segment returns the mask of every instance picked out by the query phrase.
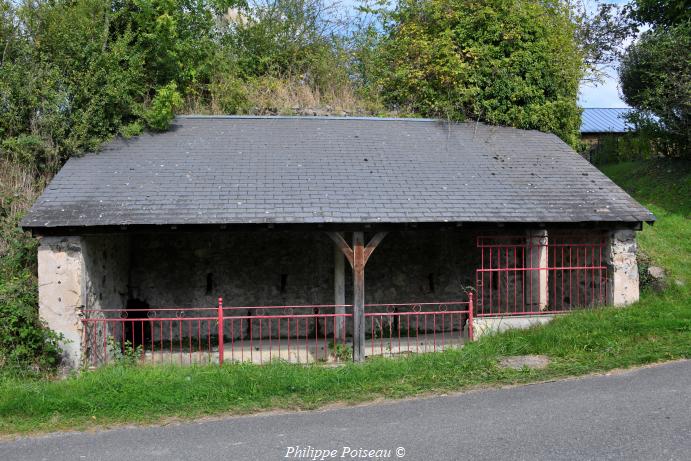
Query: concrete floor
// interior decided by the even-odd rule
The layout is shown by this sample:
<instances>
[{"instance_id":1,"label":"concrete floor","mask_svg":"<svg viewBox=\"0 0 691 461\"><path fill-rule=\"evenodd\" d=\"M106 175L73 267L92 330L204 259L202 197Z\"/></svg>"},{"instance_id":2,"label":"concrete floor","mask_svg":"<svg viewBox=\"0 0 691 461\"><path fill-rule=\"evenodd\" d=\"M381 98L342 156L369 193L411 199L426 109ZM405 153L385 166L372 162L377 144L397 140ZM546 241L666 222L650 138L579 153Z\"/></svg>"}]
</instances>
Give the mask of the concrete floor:
<instances>
[{"instance_id":1,"label":"concrete floor","mask_svg":"<svg viewBox=\"0 0 691 461\"><path fill-rule=\"evenodd\" d=\"M337 363L347 358L343 356L337 357L330 345L332 340L321 338L316 340L312 338L306 340L302 339L267 339L239 340L224 343L224 359L226 363L234 361L262 364L275 360L281 360L292 363ZM465 343L467 334L456 332L438 332L434 334L423 334L416 337L386 338L369 339L365 341L365 351L367 356L398 356L407 354L439 351L453 347L461 347ZM189 351L183 340L182 348L175 346L165 351L146 351L143 358L146 363L165 363L185 365L196 364L217 364L219 355L217 346L210 351Z\"/></svg>"}]
</instances>

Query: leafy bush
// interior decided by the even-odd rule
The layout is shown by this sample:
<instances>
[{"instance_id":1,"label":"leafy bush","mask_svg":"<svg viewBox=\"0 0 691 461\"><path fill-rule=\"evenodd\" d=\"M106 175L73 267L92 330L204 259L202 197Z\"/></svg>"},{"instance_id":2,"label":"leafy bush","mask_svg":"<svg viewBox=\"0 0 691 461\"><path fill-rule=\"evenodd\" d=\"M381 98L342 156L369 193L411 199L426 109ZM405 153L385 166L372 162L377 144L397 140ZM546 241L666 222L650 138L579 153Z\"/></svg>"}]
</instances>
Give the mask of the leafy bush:
<instances>
[{"instance_id":1,"label":"leafy bush","mask_svg":"<svg viewBox=\"0 0 691 461\"><path fill-rule=\"evenodd\" d=\"M171 121L174 117L175 110L181 106L183 102L181 95L177 90L177 85L172 82L158 90L149 108L144 113L144 118L149 128L158 131L164 131L168 129Z\"/></svg>"},{"instance_id":2,"label":"leafy bush","mask_svg":"<svg viewBox=\"0 0 691 461\"><path fill-rule=\"evenodd\" d=\"M620 69L620 79L625 102L639 110L633 117L632 121L636 123L655 140L659 152L672 157L691 157L691 22L671 27L655 29L645 32L637 42L629 47L622 61Z\"/></svg>"},{"instance_id":3,"label":"leafy bush","mask_svg":"<svg viewBox=\"0 0 691 461\"><path fill-rule=\"evenodd\" d=\"M36 371L49 371L54 369L59 365L60 359L59 336L42 324L38 317L38 312L34 303L22 303L9 301L1 298L13 298L13 286L0 286L0 317L2 321L0 325L0 368L5 372L17 373L28 369ZM23 280L12 280L9 285L22 284Z\"/></svg>"},{"instance_id":4,"label":"leafy bush","mask_svg":"<svg viewBox=\"0 0 691 461\"><path fill-rule=\"evenodd\" d=\"M233 20L231 28L233 32L223 37L225 45L224 50L229 56L241 78L246 79L259 76L270 76L283 78L300 77L306 85L321 90L334 86L347 85L348 66L344 40L342 32L347 26L339 17L336 5L323 0L256 0L248 12Z\"/></svg>"},{"instance_id":5,"label":"leafy bush","mask_svg":"<svg viewBox=\"0 0 691 461\"><path fill-rule=\"evenodd\" d=\"M537 129L554 133L573 146L577 144L580 116L576 101L579 82L583 74L583 56L575 40L575 26L569 18L569 11L558 2L492 0L485 2L466 0L402 0L387 22L380 63L381 72L378 79L386 102L406 112L458 120L478 120L521 128Z\"/></svg>"},{"instance_id":6,"label":"leafy bush","mask_svg":"<svg viewBox=\"0 0 691 461\"><path fill-rule=\"evenodd\" d=\"M230 114L245 113L250 110L247 91L243 81L230 75L224 75L217 78L210 86L210 91L212 99L212 109L217 112Z\"/></svg>"},{"instance_id":7,"label":"leafy bush","mask_svg":"<svg viewBox=\"0 0 691 461\"><path fill-rule=\"evenodd\" d=\"M60 352L58 342L60 337L43 325L38 316L37 303L37 289L36 278L33 272L35 265L36 242L17 228L17 216L0 218L1 243L0 248L0 371L16 373L31 369L35 371L48 371L53 369L59 364Z\"/></svg>"},{"instance_id":8,"label":"leafy bush","mask_svg":"<svg viewBox=\"0 0 691 461\"><path fill-rule=\"evenodd\" d=\"M339 361L343 362L347 362L352 361L352 348L349 344L337 343L335 341L329 344L329 350L332 355Z\"/></svg>"},{"instance_id":9,"label":"leafy bush","mask_svg":"<svg viewBox=\"0 0 691 461\"><path fill-rule=\"evenodd\" d=\"M112 336L108 336L107 341L108 355L111 359L111 364L129 367L135 366L140 362L144 350L142 345L134 346L131 341L127 340L123 342L117 341Z\"/></svg>"},{"instance_id":10,"label":"leafy bush","mask_svg":"<svg viewBox=\"0 0 691 461\"><path fill-rule=\"evenodd\" d=\"M136 121L126 125L122 126L119 131L120 134L123 138L128 139L132 137L136 136L142 133L144 128L140 121Z\"/></svg>"}]
</instances>

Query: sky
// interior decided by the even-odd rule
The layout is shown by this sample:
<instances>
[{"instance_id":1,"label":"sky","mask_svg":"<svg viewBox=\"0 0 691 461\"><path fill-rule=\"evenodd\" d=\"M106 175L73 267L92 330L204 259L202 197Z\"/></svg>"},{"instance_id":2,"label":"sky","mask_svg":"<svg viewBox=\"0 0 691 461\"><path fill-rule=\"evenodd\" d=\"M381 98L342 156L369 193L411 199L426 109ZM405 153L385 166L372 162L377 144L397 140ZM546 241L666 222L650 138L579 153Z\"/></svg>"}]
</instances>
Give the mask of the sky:
<instances>
[{"instance_id":1,"label":"sky","mask_svg":"<svg viewBox=\"0 0 691 461\"><path fill-rule=\"evenodd\" d=\"M621 98L621 92L619 87L616 69L605 69L607 76L603 82L597 85L582 83L580 87L579 96L579 106L586 108L618 108L629 107ZM586 0L586 6L591 10L595 10L600 1ZM621 5L627 3L627 0L608 0L608 3L613 3Z\"/></svg>"},{"instance_id":2,"label":"sky","mask_svg":"<svg viewBox=\"0 0 691 461\"><path fill-rule=\"evenodd\" d=\"M596 85L582 83L579 92L579 106L586 108L618 108L629 107L621 98L621 92L619 88L617 76L615 70L607 70L608 77L600 84Z\"/></svg>"}]
</instances>

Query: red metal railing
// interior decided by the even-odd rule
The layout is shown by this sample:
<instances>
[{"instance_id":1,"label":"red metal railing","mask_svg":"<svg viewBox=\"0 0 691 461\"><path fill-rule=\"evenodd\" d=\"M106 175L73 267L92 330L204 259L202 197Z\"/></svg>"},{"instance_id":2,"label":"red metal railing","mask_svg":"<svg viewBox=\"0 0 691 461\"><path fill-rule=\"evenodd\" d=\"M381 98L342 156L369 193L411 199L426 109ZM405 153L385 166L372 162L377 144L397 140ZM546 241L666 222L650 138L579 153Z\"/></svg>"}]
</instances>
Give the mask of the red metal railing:
<instances>
[{"instance_id":1,"label":"red metal railing","mask_svg":"<svg viewBox=\"0 0 691 461\"><path fill-rule=\"evenodd\" d=\"M216 308L153 308L149 309L98 309L82 311L82 345L88 366L95 366L121 360L145 361L153 364L172 363L214 363L218 356L216 330Z\"/></svg>"},{"instance_id":2,"label":"red metal railing","mask_svg":"<svg viewBox=\"0 0 691 461\"><path fill-rule=\"evenodd\" d=\"M282 360L299 363L322 362L337 362L345 359L347 355L346 331L348 320L352 318L352 313L337 313L335 309L351 307L347 305L315 305L222 307L219 298L219 314L223 312L223 322L219 324L219 337L225 337L225 347L219 344L219 350L225 349L224 354L219 354L219 362L226 360L243 362L248 361L260 364L274 360ZM346 326L339 328L341 323Z\"/></svg>"},{"instance_id":3,"label":"red metal railing","mask_svg":"<svg viewBox=\"0 0 691 461\"><path fill-rule=\"evenodd\" d=\"M322 305L224 307L220 297L217 308L189 308L113 309L83 310L83 345L88 366L93 366L128 359L150 363L174 363L178 364L219 363L230 361L262 363L277 360L301 363L343 361L348 353L346 338L347 321L353 314L335 312L336 308L349 306ZM343 328L336 328L340 323L344 324Z\"/></svg>"},{"instance_id":4,"label":"red metal railing","mask_svg":"<svg viewBox=\"0 0 691 461\"><path fill-rule=\"evenodd\" d=\"M87 366L95 366L123 360L156 364L222 364L226 361L264 363L276 360L299 363L326 362L338 362L352 359L352 305L244 306L225 307L220 297L218 307L210 308L88 309L83 311L83 346ZM370 329L366 332L367 350L371 355L390 355L441 350L448 347L461 345L472 336L472 292L468 302L397 304L371 304L366 306L365 317Z\"/></svg>"},{"instance_id":5,"label":"red metal railing","mask_svg":"<svg viewBox=\"0 0 691 461\"><path fill-rule=\"evenodd\" d=\"M472 311L472 300L466 302L386 304L365 304L366 343L364 348L371 355L396 355L414 353L435 352L450 347L457 347L472 339L472 328L468 322Z\"/></svg>"},{"instance_id":6,"label":"red metal railing","mask_svg":"<svg viewBox=\"0 0 691 461\"><path fill-rule=\"evenodd\" d=\"M481 252L481 266L476 272L477 303L476 316L515 315L534 315L567 312L575 309L605 304L607 297L607 267L604 260L606 248L604 240L588 243L568 243L549 237L524 236L520 237L479 237L477 245Z\"/></svg>"},{"instance_id":7,"label":"red metal railing","mask_svg":"<svg viewBox=\"0 0 691 461\"><path fill-rule=\"evenodd\" d=\"M607 297L607 267L604 261L606 250L605 240L596 238L584 242L582 235L572 238L544 234L510 237L479 237L477 243L480 253L480 267L476 271L476 299L471 292L467 301L424 303L365 304L363 338L368 355L395 355L442 350L473 339L473 316L536 315L566 312L575 309L605 304ZM301 363L342 361L352 359L353 305L238 306L226 307L220 298L217 306L201 308L104 309L83 310L83 344L87 365L94 366L116 360L133 360L154 363L223 363L227 361L262 363L278 360Z\"/></svg>"}]
</instances>

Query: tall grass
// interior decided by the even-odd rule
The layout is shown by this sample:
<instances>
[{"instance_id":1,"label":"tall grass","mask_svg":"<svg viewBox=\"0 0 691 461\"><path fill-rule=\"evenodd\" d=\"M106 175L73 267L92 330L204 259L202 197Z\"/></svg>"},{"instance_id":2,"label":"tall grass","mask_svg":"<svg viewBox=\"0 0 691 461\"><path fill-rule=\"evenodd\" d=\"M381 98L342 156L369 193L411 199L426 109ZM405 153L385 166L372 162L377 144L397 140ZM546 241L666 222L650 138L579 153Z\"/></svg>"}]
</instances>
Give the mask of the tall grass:
<instances>
[{"instance_id":1,"label":"tall grass","mask_svg":"<svg viewBox=\"0 0 691 461\"><path fill-rule=\"evenodd\" d=\"M691 283L691 160L658 160L650 161L627 162L603 166L602 171L656 215L657 221L653 226L645 225L643 231L638 234L639 246L644 258L649 258L652 262L665 268L669 275L669 283L678 286L688 294Z\"/></svg>"}]
</instances>

